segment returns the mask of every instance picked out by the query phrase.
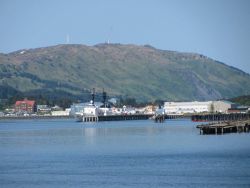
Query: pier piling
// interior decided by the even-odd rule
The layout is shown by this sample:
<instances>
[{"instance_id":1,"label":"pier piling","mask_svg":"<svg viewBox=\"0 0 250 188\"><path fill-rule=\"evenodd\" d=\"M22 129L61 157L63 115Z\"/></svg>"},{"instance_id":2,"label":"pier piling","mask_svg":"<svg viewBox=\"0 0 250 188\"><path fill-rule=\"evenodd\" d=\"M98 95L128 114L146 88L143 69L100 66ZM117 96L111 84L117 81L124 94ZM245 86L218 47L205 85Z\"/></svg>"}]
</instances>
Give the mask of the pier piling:
<instances>
[{"instance_id":1,"label":"pier piling","mask_svg":"<svg viewBox=\"0 0 250 188\"><path fill-rule=\"evenodd\" d=\"M196 127L200 129L200 134L204 134L202 135L209 134L213 134L217 135L218 134L231 133L236 133L249 132L250 126L250 120L246 120L242 121L236 121L224 122L208 124L199 125Z\"/></svg>"}]
</instances>

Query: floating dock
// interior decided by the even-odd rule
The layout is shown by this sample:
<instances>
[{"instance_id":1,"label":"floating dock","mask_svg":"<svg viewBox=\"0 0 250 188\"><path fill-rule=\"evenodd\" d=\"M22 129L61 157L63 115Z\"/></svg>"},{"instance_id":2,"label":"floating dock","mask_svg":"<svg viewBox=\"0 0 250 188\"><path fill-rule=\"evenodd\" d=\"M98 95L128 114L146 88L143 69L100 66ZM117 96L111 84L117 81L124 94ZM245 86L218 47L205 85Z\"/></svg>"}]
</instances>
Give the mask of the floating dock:
<instances>
[{"instance_id":1,"label":"floating dock","mask_svg":"<svg viewBox=\"0 0 250 188\"><path fill-rule=\"evenodd\" d=\"M250 128L250 120L246 120L244 121L238 121L220 122L207 124L201 125L199 125L196 127L200 129L200 134L206 135L207 134L217 134L232 133L249 132Z\"/></svg>"}]
</instances>

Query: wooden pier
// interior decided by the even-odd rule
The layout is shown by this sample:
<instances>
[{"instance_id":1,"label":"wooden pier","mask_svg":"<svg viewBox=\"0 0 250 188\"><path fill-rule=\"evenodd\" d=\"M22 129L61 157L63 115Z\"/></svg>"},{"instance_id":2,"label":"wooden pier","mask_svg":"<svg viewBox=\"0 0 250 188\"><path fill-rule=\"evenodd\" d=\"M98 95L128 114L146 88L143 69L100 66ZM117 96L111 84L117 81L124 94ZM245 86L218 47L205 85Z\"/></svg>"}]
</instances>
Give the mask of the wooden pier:
<instances>
[{"instance_id":1,"label":"wooden pier","mask_svg":"<svg viewBox=\"0 0 250 188\"><path fill-rule=\"evenodd\" d=\"M132 114L128 115L122 114L120 115L113 115L99 116L87 115L83 116L79 116L77 117L77 121L82 122L90 122L107 121L116 121L133 120L146 120L153 116L154 115L148 114Z\"/></svg>"},{"instance_id":2,"label":"wooden pier","mask_svg":"<svg viewBox=\"0 0 250 188\"><path fill-rule=\"evenodd\" d=\"M153 120L154 119L156 123L163 123L165 121L166 117L165 115L158 115L154 116Z\"/></svg>"},{"instance_id":3,"label":"wooden pier","mask_svg":"<svg viewBox=\"0 0 250 188\"><path fill-rule=\"evenodd\" d=\"M26 120L41 119L71 119L73 118L72 116L68 116L64 115L66 116L62 115L60 116L44 115L46 116L42 115L38 115L34 116L2 116L0 117L0 121L3 120Z\"/></svg>"},{"instance_id":4,"label":"wooden pier","mask_svg":"<svg viewBox=\"0 0 250 188\"><path fill-rule=\"evenodd\" d=\"M173 114L174 115L168 114L163 115L165 116L165 119L174 119L185 118L189 118L191 117L187 115L183 115Z\"/></svg>"},{"instance_id":5,"label":"wooden pier","mask_svg":"<svg viewBox=\"0 0 250 188\"><path fill-rule=\"evenodd\" d=\"M101 121L115 121L130 120L146 120L150 118L151 117L153 116L150 114L132 114L130 115L112 115L102 116L98 116L100 122Z\"/></svg>"},{"instance_id":6,"label":"wooden pier","mask_svg":"<svg viewBox=\"0 0 250 188\"><path fill-rule=\"evenodd\" d=\"M116 121L133 120L146 120L151 118L154 119L155 122L157 122L161 123L165 121L165 119L173 119L182 118L185 116L177 115L161 115L153 116L153 114L121 114L119 115L111 115L101 116L87 115L79 116L77 117L77 121L82 122L90 122L107 121Z\"/></svg>"},{"instance_id":7,"label":"wooden pier","mask_svg":"<svg viewBox=\"0 0 250 188\"><path fill-rule=\"evenodd\" d=\"M83 116L82 118L82 122L98 122L99 121L99 117L97 116L93 116L95 115L91 116Z\"/></svg>"},{"instance_id":8,"label":"wooden pier","mask_svg":"<svg viewBox=\"0 0 250 188\"><path fill-rule=\"evenodd\" d=\"M244 113L233 113L231 114L212 114L196 115L192 115L191 119L193 120L191 121L198 121L196 122L203 121L237 121L246 120L250 119L250 114L248 113L242 114Z\"/></svg>"},{"instance_id":9,"label":"wooden pier","mask_svg":"<svg viewBox=\"0 0 250 188\"><path fill-rule=\"evenodd\" d=\"M209 134L217 134L232 133L249 132L250 128L250 120L246 120L242 121L238 121L220 122L207 124L201 125L199 125L196 127L200 129L200 134L204 134L202 135Z\"/></svg>"}]
</instances>

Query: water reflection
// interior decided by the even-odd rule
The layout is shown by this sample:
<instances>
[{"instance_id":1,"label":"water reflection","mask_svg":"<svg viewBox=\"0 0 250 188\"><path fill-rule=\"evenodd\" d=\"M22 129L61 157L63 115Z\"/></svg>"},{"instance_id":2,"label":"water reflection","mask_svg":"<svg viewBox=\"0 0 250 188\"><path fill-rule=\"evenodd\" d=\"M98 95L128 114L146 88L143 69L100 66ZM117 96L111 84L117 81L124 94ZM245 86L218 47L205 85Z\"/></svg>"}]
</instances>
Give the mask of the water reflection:
<instances>
[{"instance_id":1,"label":"water reflection","mask_svg":"<svg viewBox=\"0 0 250 188\"><path fill-rule=\"evenodd\" d=\"M87 124L59 120L55 121L18 121L10 123L0 123L0 178L2 187L37 187L77 187L81 185L88 187L124 187L165 187L169 185L173 187L213 187L217 185L224 187L248 187L250 178L250 148L249 144L250 134L206 135L200 135L194 124L188 120L171 120L159 125L149 121L100 122L96 124Z\"/></svg>"},{"instance_id":2,"label":"water reflection","mask_svg":"<svg viewBox=\"0 0 250 188\"><path fill-rule=\"evenodd\" d=\"M86 123L78 123L71 121L27 121L29 122L21 121L4 125L0 123L0 147L5 148L13 148L17 147L24 148L43 148L44 150L54 148L64 147L73 150L85 151L93 149L95 150L110 151L150 150L153 151L158 150L169 151L176 151L180 152L185 151L205 151L214 150L219 151L222 147L229 150L245 148L250 149L246 143L250 134L232 134L221 136L207 135L209 136L199 135L199 131L195 128L195 124L189 120L169 120L162 124L158 124L151 121L130 121L110 122Z\"/></svg>"}]
</instances>

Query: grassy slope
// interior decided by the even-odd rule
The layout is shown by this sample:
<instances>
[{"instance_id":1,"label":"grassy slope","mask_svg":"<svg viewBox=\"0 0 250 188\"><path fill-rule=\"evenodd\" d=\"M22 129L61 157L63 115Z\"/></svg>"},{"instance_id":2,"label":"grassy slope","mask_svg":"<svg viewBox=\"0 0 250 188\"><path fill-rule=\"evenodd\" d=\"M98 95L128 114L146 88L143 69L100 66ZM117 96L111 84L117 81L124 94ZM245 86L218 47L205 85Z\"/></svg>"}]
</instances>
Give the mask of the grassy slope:
<instances>
[{"instance_id":1,"label":"grassy slope","mask_svg":"<svg viewBox=\"0 0 250 188\"><path fill-rule=\"evenodd\" d=\"M90 89L93 87L100 91L104 88L110 93L116 95L125 95L146 100L164 99L169 100L204 100L222 98L227 98L250 93L250 75L241 71L197 54L179 53L175 52L158 50L151 47L113 44L109 45L102 44L91 47L80 45L60 45L51 47L29 50L20 55L20 51L5 55L0 55L0 72L1 76L0 85L8 85L20 91L30 91L40 89L52 90L56 88L77 95L81 94L82 89Z\"/></svg>"}]
</instances>

